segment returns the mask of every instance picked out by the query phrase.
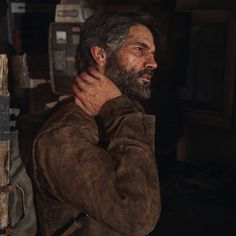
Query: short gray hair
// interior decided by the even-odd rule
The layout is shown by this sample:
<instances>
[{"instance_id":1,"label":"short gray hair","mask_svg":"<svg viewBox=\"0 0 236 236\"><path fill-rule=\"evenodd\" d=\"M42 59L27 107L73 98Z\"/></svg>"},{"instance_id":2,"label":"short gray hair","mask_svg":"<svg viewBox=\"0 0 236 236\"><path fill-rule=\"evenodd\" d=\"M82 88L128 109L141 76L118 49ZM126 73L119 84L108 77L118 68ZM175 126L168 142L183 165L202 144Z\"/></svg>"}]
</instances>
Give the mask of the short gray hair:
<instances>
[{"instance_id":1,"label":"short gray hair","mask_svg":"<svg viewBox=\"0 0 236 236\"><path fill-rule=\"evenodd\" d=\"M104 49L108 56L118 49L126 39L128 35L130 27L139 24L146 26L152 33L155 39L159 38L159 34L157 26L155 25L152 17L148 15L138 12L130 11L128 12L121 12L115 13L109 12L96 14L90 17L82 27L81 29L80 42L77 49L76 58L78 71L86 70L89 66L95 66L96 64L91 54L90 49L94 46L98 46Z\"/></svg>"}]
</instances>

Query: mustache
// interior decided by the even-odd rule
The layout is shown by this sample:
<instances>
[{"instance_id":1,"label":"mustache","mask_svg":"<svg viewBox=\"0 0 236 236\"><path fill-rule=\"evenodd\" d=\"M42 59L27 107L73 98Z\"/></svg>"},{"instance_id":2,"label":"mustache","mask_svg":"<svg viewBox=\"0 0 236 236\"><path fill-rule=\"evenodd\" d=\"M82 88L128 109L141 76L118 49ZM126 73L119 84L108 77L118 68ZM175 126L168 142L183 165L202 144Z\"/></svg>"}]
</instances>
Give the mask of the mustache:
<instances>
[{"instance_id":1,"label":"mustache","mask_svg":"<svg viewBox=\"0 0 236 236\"><path fill-rule=\"evenodd\" d=\"M135 74L135 77L141 77L145 75L149 75L149 76L153 77L154 74L153 70L149 69L145 69L145 70L140 71Z\"/></svg>"}]
</instances>

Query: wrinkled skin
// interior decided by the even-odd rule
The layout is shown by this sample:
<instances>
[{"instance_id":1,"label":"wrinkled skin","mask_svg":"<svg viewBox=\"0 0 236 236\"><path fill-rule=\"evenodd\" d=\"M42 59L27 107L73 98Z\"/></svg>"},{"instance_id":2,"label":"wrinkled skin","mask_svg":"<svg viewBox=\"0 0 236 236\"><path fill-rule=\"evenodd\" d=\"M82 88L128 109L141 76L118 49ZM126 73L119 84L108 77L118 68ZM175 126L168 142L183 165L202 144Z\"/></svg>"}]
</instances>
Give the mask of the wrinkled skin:
<instances>
[{"instance_id":1,"label":"wrinkled skin","mask_svg":"<svg viewBox=\"0 0 236 236\"><path fill-rule=\"evenodd\" d=\"M109 58L104 57L105 62L103 61L97 60L98 68L89 68L87 72L82 72L75 78L75 82L72 87L73 92L75 96L75 103L83 109L88 114L93 116L97 115L103 106L107 101L117 97L124 93L130 97L143 98L149 98L150 96L149 88L152 76L152 71L157 68L157 64L154 58L155 49L154 40L152 34L148 28L142 25L135 25L130 28L129 35L128 37L122 45L116 52L116 57L120 67L124 69L127 73L134 74L132 83L127 83L125 80L132 78L120 78L121 73L117 73L117 77L115 77L116 74L109 63ZM125 90L125 86L131 86L132 88ZM124 87L122 84L122 80L124 80ZM131 94L133 90L135 94ZM108 78L110 74L110 78Z\"/></svg>"},{"instance_id":2,"label":"wrinkled skin","mask_svg":"<svg viewBox=\"0 0 236 236\"><path fill-rule=\"evenodd\" d=\"M111 80L110 80L103 74L98 71L94 68L89 68L88 72L84 72L80 73L80 75L76 77L77 85L73 85L73 90L76 96L75 101L75 103L79 106L88 114L93 116L98 114L101 109L101 108L105 103L106 102L111 99L120 96L121 94L120 90L113 84ZM106 91L108 92L103 92Z\"/></svg>"}]
</instances>

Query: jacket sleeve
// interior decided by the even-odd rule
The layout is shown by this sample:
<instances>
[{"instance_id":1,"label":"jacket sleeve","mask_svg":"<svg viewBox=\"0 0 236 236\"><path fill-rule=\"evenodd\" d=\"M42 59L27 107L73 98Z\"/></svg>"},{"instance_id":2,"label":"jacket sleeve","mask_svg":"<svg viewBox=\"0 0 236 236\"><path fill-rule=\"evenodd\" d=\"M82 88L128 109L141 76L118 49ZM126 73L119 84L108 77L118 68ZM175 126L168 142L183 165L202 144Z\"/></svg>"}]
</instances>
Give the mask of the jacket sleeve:
<instances>
[{"instance_id":1,"label":"jacket sleeve","mask_svg":"<svg viewBox=\"0 0 236 236\"><path fill-rule=\"evenodd\" d=\"M37 161L41 174L38 178L43 178L44 186L62 201L80 209L102 224L122 234L133 235L145 235L154 229L159 217L161 207L157 169L153 149L155 124L154 117L145 114L134 106L134 104L124 95L107 102L102 109L98 117L107 148L102 148L88 138L89 128L82 126L78 129L68 126L56 130L52 130L49 134L43 135L38 141L37 156Z\"/></svg>"}]
</instances>

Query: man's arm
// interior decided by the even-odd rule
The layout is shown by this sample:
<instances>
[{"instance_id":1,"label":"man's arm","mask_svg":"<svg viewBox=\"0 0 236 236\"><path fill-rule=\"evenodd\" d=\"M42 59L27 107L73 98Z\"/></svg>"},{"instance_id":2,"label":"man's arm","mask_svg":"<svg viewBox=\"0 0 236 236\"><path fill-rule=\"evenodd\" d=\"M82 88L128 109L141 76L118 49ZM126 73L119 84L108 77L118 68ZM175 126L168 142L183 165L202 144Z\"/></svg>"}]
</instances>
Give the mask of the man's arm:
<instances>
[{"instance_id":1,"label":"man's arm","mask_svg":"<svg viewBox=\"0 0 236 236\"><path fill-rule=\"evenodd\" d=\"M88 214L97 221L122 234L139 235L145 235L153 229L159 217L160 211L160 203L159 186L154 154L153 151L154 121L153 117L149 116L138 110L130 100L125 96L119 96L109 100L99 109L98 118L102 128L107 145L106 149L101 148L95 143L91 141L88 135L90 125L78 128L70 127L63 127L58 130L53 130L48 134L41 137L38 142L38 166L43 170L45 179L41 181L48 184L44 187L54 194L61 201L77 208ZM45 146L49 148L39 148Z\"/></svg>"}]
</instances>

